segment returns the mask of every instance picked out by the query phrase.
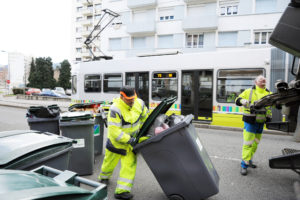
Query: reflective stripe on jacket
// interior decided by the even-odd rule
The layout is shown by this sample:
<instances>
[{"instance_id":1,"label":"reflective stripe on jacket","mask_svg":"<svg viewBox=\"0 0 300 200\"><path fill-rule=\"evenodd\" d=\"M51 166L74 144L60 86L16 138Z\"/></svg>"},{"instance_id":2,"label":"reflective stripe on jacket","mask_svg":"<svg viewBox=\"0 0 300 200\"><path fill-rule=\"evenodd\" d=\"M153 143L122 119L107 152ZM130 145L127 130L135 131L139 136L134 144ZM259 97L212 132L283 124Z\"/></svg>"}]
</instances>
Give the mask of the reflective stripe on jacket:
<instances>
[{"instance_id":1,"label":"reflective stripe on jacket","mask_svg":"<svg viewBox=\"0 0 300 200\"><path fill-rule=\"evenodd\" d=\"M131 137L134 137L139 131L141 127L146 120L149 112L147 108L142 100L137 98L134 103L132 107L128 106L122 99L118 98L113 100L113 104L110 108L108 115L108 136L107 149L115 153L118 153L124 155L131 148L129 144L127 144Z\"/></svg>"},{"instance_id":2,"label":"reflective stripe on jacket","mask_svg":"<svg viewBox=\"0 0 300 200\"><path fill-rule=\"evenodd\" d=\"M271 108L269 107L264 108L254 113L252 112L251 114L250 109L250 105L253 105L255 101L256 101L262 98L267 95L271 94L271 92L267 89L262 89L257 86L253 86L252 88L247 89L240 94L236 99L235 101L237 106L242 106L241 100L244 99L248 100L249 102L250 103L244 106L243 121L247 122L252 124L256 122L263 123L265 122L267 118L271 119L272 115L271 112Z\"/></svg>"}]
</instances>

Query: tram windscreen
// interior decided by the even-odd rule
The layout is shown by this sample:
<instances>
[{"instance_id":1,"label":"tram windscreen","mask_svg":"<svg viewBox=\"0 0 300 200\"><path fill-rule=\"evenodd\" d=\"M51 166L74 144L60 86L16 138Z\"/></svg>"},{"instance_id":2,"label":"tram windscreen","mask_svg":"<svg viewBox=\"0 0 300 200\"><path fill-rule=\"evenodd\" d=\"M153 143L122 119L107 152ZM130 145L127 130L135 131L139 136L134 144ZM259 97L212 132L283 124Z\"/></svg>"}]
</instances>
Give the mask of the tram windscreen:
<instances>
[{"instance_id":1,"label":"tram windscreen","mask_svg":"<svg viewBox=\"0 0 300 200\"><path fill-rule=\"evenodd\" d=\"M152 84L152 99L155 100L160 101L168 97L174 96L178 96L178 80L176 72L156 72L158 73L153 73Z\"/></svg>"}]
</instances>

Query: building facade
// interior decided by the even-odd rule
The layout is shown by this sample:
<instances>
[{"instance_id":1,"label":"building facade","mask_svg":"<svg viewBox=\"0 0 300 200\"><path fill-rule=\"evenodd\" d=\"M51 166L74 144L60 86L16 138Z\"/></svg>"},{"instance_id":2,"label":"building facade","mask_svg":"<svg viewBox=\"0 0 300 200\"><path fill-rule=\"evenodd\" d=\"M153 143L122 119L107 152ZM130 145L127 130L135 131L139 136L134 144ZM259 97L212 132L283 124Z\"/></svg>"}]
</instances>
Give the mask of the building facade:
<instances>
[{"instance_id":1,"label":"building facade","mask_svg":"<svg viewBox=\"0 0 300 200\"><path fill-rule=\"evenodd\" d=\"M106 55L112 56L116 59L125 57L140 56L151 54L167 54L179 52L185 53L226 50L236 48L259 48L268 46L268 39L283 12L290 0L102 0L101 5L102 9L109 9L121 15L114 20L112 24L103 31L100 36L101 41L98 44L102 52ZM79 47L85 37L84 32L90 26L81 25L81 42L74 42L76 48L73 48L74 54L74 60L83 61L91 57L85 57L86 51L83 47ZM86 20L83 10L92 5L95 11L95 2L91 2L89 6L84 0L75 0L75 9L76 17L83 16L82 20ZM80 29L79 23L75 23L79 26L74 26L74 32ZM90 17L95 25L95 14ZM79 1L83 6L78 6ZM79 36L74 40L79 41Z\"/></svg>"}]
</instances>

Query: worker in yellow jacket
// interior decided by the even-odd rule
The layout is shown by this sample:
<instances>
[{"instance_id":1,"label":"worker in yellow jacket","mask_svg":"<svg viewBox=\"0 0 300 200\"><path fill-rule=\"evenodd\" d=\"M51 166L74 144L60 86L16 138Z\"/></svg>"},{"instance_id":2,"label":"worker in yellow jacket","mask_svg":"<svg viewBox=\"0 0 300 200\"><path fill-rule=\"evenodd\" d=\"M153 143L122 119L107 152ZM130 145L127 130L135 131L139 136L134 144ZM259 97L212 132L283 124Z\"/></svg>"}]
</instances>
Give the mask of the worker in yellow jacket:
<instances>
[{"instance_id":1,"label":"worker in yellow jacket","mask_svg":"<svg viewBox=\"0 0 300 200\"><path fill-rule=\"evenodd\" d=\"M264 126L264 123L270 121L272 116L270 107L263 108L259 110L250 109L254 102L262 98L267 95L272 94L266 87L266 80L264 76L261 75L255 78L255 86L244 91L236 98L236 105L244 107L243 119L244 123L243 138L242 159L241 164L241 174L245 176L247 173L247 167L256 168L256 165L253 164L252 159L257 149L257 147L261 139Z\"/></svg>"},{"instance_id":2,"label":"worker in yellow jacket","mask_svg":"<svg viewBox=\"0 0 300 200\"><path fill-rule=\"evenodd\" d=\"M136 167L137 161L132 145L136 141L135 137L146 120L149 112L146 106L142 100L136 97L135 89L129 86L125 86L120 89L120 98L114 99L108 114L108 137L106 146L105 155L102 165L99 177L100 182L107 184L109 183L109 179L118 163L121 159L121 167L115 191L115 199L132 199L133 197L131 191L136 172Z\"/></svg>"}]
</instances>

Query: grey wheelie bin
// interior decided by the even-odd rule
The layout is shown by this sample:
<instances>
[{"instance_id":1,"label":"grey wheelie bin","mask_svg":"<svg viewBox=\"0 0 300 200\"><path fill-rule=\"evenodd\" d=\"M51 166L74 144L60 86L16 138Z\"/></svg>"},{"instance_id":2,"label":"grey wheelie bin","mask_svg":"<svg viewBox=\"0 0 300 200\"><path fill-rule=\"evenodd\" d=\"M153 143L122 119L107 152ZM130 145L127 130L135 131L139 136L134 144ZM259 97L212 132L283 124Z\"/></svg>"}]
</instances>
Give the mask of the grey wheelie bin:
<instances>
[{"instance_id":1,"label":"grey wheelie bin","mask_svg":"<svg viewBox=\"0 0 300 200\"><path fill-rule=\"evenodd\" d=\"M0 169L11 169L30 170L39 166L43 165L47 165L53 167L57 169L64 170L68 169L69 162L71 154L73 141L74 140L46 132L42 132L31 130L17 130L11 131L0 132Z\"/></svg>"},{"instance_id":2,"label":"grey wheelie bin","mask_svg":"<svg viewBox=\"0 0 300 200\"><path fill-rule=\"evenodd\" d=\"M218 193L219 189L219 176L212 163L192 123L193 115L188 115L180 118L173 115L168 118L170 127L160 133L141 143L135 145L134 149L136 152L140 152L168 198L172 200L198 200L207 198ZM175 98L169 98L160 103L156 109L151 114L144 124L144 125L136 138L139 138L146 135L149 128L153 123L155 119L158 115L166 112L175 101Z\"/></svg>"},{"instance_id":3,"label":"grey wheelie bin","mask_svg":"<svg viewBox=\"0 0 300 200\"><path fill-rule=\"evenodd\" d=\"M94 159L94 122L92 113L89 111L84 112L67 112L61 114L60 125L61 135L73 139L77 142L72 146L74 147L70 161L69 170L73 171L81 175L90 175L93 173Z\"/></svg>"},{"instance_id":4,"label":"grey wheelie bin","mask_svg":"<svg viewBox=\"0 0 300 200\"><path fill-rule=\"evenodd\" d=\"M33 106L29 107L29 108L26 115L28 124L31 130L36 130L44 132L50 132L59 135L60 132L59 129L60 108L55 104L56 105L50 105L46 107L42 106Z\"/></svg>"},{"instance_id":5,"label":"grey wheelie bin","mask_svg":"<svg viewBox=\"0 0 300 200\"><path fill-rule=\"evenodd\" d=\"M62 171L52 168L46 166L42 166L38 168L31 171L11 170L0 170L0 195L1 199L10 200L28 200L32 199L47 200L107 200L107 186L103 184L80 177L76 173L69 171ZM90 191L80 187L81 183L92 188L92 190ZM48 177L49 174L55 174L54 178Z\"/></svg>"},{"instance_id":6,"label":"grey wheelie bin","mask_svg":"<svg viewBox=\"0 0 300 200\"><path fill-rule=\"evenodd\" d=\"M106 116L104 112L104 110L100 110L102 111L99 113L94 114L95 118L94 131L94 151L95 155L101 155L103 151L103 146L104 128L104 124L107 128L106 120Z\"/></svg>"}]
</instances>

